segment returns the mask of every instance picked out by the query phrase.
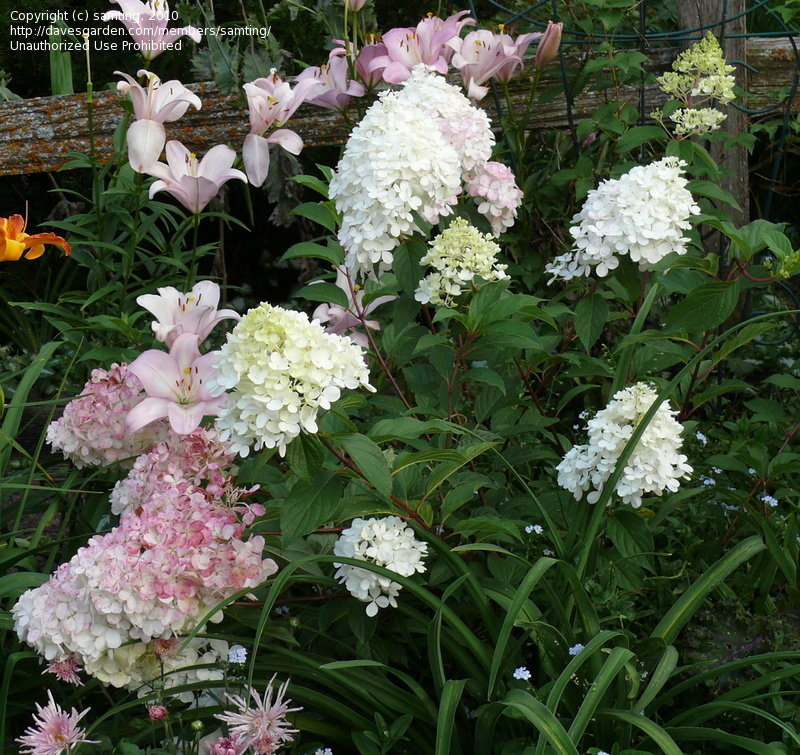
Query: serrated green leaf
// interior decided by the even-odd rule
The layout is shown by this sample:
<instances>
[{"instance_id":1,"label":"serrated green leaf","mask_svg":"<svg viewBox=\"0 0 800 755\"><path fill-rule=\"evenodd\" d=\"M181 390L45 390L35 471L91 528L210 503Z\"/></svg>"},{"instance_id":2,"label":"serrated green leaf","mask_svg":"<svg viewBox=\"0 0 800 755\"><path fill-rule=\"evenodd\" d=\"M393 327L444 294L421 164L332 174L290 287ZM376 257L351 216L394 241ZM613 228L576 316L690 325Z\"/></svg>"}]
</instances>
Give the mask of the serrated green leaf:
<instances>
[{"instance_id":1,"label":"serrated green leaf","mask_svg":"<svg viewBox=\"0 0 800 755\"><path fill-rule=\"evenodd\" d=\"M310 533L322 523L330 519L339 501L344 483L343 479L323 471L310 480L301 479L296 482L282 506L280 521L284 544L289 544Z\"/></svg>"},{"instance_id":2,"label":"serrated green leaf","mask_svg":"<svg viewBox=\"0 0 800 755\"><path fill-rule=\"evenodd\" d=\"M336 285L332 283L322 281L313 283L305 286L296 292L297 296L312 301L322 302L336 304L344 309L348 308L350 304L344 291Z\"/></svg>"},{"instance_id":3,"label":"serrated green leaf","mask_svg":"<svg viewBox=\"0 0 800 755\"><path fill-rule=\"evenodd\" d=\"M607 321L609 309L606 300L601 296L597 294L580 299L575 308L575 331L584 348L588 351L601 335Z\"/></svg>"},{"instance_id":4,"label":"serrated green leaf","mask_svg":"<svg viewBox=\"0 0 800 755\"><path fill-rule=\"evenodd\" d=\"M343 264L344 256L343 249L335 242L329 239L328 246L323 246L315 242L301 242L292 246L282 255L281 260L285 260L310 257L311 258L322 259L329 262L335 266Z\"/></svg>"},{"instance_id":5,"label":"serrated green leaf","mask_svg":"<svg viewBox=\"0 0 800 755\"><path fill-rule=\"evenodd\" d=\"M391 494L393 485L390 470L386 459L377 444L364 435L357 434L336 435L336 440L353 460L369 483L371 483L378 492L387 497Z\"/></svg>"}]
</instances>

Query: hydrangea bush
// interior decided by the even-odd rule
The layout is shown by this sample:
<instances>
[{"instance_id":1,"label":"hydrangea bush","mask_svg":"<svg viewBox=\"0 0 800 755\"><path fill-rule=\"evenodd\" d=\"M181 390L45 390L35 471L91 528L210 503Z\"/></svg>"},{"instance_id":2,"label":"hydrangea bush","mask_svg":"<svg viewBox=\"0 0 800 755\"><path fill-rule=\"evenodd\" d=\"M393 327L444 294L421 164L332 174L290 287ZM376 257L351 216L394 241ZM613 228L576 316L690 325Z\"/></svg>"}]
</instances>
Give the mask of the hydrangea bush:
<instances>
[{"instance_id":1,"label":"hydrangea bush","mask_svg":"<svg viewBox=\"0 0 800 755\"><path fill-rule=\"evenodd\" d=\"M648 126L624 102L536 145L529 120L551 100L542 73L560 51L561 22L521 36L483 28L465 11L370 36L371 11L361 0L346 0L327 61L294 77L272 66L244 85L250 128L240 145L215 145L202 161L175 139L177 120L203 103L191 89L144 69L145 88L124 71L119 91L135 108L117 134L118 155L106 169L87 157L94 181L91 207L54 233L26 234L21 216L0 220L0 260L18 264L74 264L87 290L29 306L58 332L18 371L5 377L0 462L3 511L14 514L0 551L5 666L0 720L7 751L36 755L91 752L214 755L423 755L634 755L638 753L795 752L798 744L796 599L798 595L797 363L792 357L774 371L758 344L793 313L752 314L752 298L798 270L798 257L782 227L759 219L740 229L729 221L716 167L702 139L719 127L734 93L732 71L712 36L682 55L658 83L672 99ZM304 149L291 120L303 103L338 112L353 123L338 162L294 176L305 238L282 253L287 264L302 264L303 285L280 303L225 282L225 249L200 242L200 230L243 219L209 208L226 181L284 191L280 170ZM123 0L106 17L131 29L148 64L183 36L200 37L194 25L171 31L153 3ZM23 437L25 410L45 405L49 416L34 447ZM498 124L478 105L492 86L511 104ZM68 352L53 401L36 401L36 386L53 378ZM636 82L645 70L634 58L610 68ZM515 74L531 84L518 108L508 88ZM43 250L48 243L74 254L63 262ZM251 201L263 211L265 195L252 188ZM705 247L712 232L727 243Z\"/></svg>"}]
</instances>

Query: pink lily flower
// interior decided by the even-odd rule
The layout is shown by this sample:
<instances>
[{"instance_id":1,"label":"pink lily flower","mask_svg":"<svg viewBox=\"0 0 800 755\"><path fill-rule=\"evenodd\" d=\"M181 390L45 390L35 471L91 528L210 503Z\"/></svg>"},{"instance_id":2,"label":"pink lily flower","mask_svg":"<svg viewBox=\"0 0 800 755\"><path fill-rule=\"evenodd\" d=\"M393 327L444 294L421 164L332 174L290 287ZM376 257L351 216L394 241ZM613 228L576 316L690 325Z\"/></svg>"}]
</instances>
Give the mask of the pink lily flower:
<instances>
[{"instance_id":1,"label":"pink lily flower","mask_svg":"<svg viewBox=\"0 0 800 755\"><path fill-rule=\"evenodd\" d=\"M139 305L153 314L157 319L151 325L157 339L171 348L177 338L184 333L191 333L197 336L199 342L203 342L217 324L225 319L242 319L238 313L230 309L217 310L221 291L218 285L210 281L201 281L194 286L190 292L182 293L173 287L158 288L158 294L148 294L140 296L136 300Z\"/></svg>"},{"instance_id":2,"label":"pink lily flower","mask_svg":"<svg viewBox=\"0 0 800 755\"><path fill-rule=\"evenodd\" d=\"M519 61L510 58L493 76L496 81L508 83L513 77L517 68L521 66L524 54L532 41L539 39L544 35L538 32L520 35L515 40L509 35L502 32L496 36L501 37L507 48L514 48L514 54Z\"/></svg>"},{"instance_id":3,"label":"pink lily flower","mask_svg":"<svg viewBox=\"0 0 800 755\"><path fill-rule=\"evenodd\" d=\"M372 61L379 56L386 58L387 52L385 45L379 41L380 36L371 34L366 37L372 40L355 53L352 43L347 49L343 40L334 40L340 47L334 48L329 55L331 61L335 58L339 58L349 63L355 56L356 78L370 91L383 81L383 75L384 66L380 65L375 68L371 68Z\"/></svg>"},{"instance_id":4,"label":"pink lily flower","mask_svg":"<svg viewBox=\"0 0 800 755\"><path fill-rule=\"evenodd\" d=\"M344 266L336 266L337 274L336 285L345 292L349 303L348 308L344 308L339 305L327 303L322 304L316 308L312 315L312 319L322 323L329 323L325 329L329 333L340 335L347 334L351 341L365 348L369 346L369 340L366 334L357 332L351 332L362 325L361 317L365 317L383 304L394 300L396 296L385 296L377 297L365 306L363 305L364 291L360 286L355 285L351 276ZM380 324L374 320L364 320L363 325L367 328L374 330L380 330Z\"/></svg>"},{"instance_id":5,"label":"pink lily flower","mask_svg":"<svg viewBox=\"0 0 800 755\"><path fill-rule=\"evenodd\" d=\"M488 92L488 88L482 85L501 71L503 76L510 76L517 66L522 66L522 54L532 40L542 35L536 34L528 34L520 36L515 43L508 34L496 34L487 30L476 30L468 33L463 39L455 37L447 43L455 52L451 61L454 67L459 69L470 100L481 100Z\"/></svg>"},{"instance_id":6,"label":"pink lily flower","mask_svg":"<svg viewBox=\"0 0 800 755\"><path fill-rule=\"evenodd\" d=\"M127 431L133 433L156 420L164 417L168 418L172 430L179 435L187 435L197 428L204 416L216 416L225 404L226 395L213 396L208 387L215 372L214 365L219 353L213 352L201 355L198 346L198 335L186 332L176 338L169 353L153 349L146 351L127 367L141 382L147 396L128 413L125 423Z\"/></svg>"},{"instance_id":7,"label":"pink lily flower","mask_svg":"<svg viewBox=\"0 0 800 755\"><path fill-rule=\"evenodd\" d=\"M192 213L198 213L210 202L225 182L232 179L248 180L243 172L232 168L237 153L225 145L218 145L212 148L199 163L195 155L179 142L171 139L166 145L167 164L157 162L149 166L145 172L159 179L151 185L149 193L151 199L158 191L166 191L176 197L178 201Z\"/></svg>"},{"instance_id":8,"label":"pink lily flower","mask_svg":"<svg viewBox=\"0 0 800 755\"><path fill-rule=\"evenodd\" d=\"M299 154L304 146L301 139L293 130L281 128L289 119L300 105L318 93L325 85L314 77L298 82L294 90L275 73L273 68L269 77L257 79L244 85L244 89L247 96L251 129L244 142L242 151L247 177L252 185L258 187L262 185L267 176L269 165L269 143L276 143L294 155ZM268 136L263 135L274 126L279 127Z\"/></svg>"},{"instance_id":9,"label":"pink lily flower","mask_svg":"<svg viewBox=\"0 0 800 755\"><path fill-rule=\"evenodd\" d=\"M198 96L176 79L162 83L154 73L144 70L138 70L137 76L147 78L147 89L143 88L132 76L119 71L113 72L127 80L117 83L118 92L129 96L133 105L136 120L129 128L126 136L131 167L137 172L142 173L159 159L166 142L166 134L163 124L177 120L184 115L190 104L199 110L202 103Z\"/></svg>"},{"instance_id":10,"label":"pink lily flower","mask_svg":"<svg viewBox=\"0 0 800 755\"><path fill-rule=\"evenodd\" d=\"M145 3L138 0L109 0L120 6L121 10L109 10L102 15L102 21L121 20L135 41L137 50L149 61L154 59L183 36L188 36L198 44L202 38L202 32L194 26L187 26L177 29L167 29L167 24L170 18L170 12L167 0L149 0Z\"/></svg>"},{"instance_id":11,"label":"pink lily flower","mask_svg":"<svg viewBox=\"0 0 800 755\"><path fill-rule=\"evenodd\" d=\"M307 99L309 103L323 108L341 110L346 108L353 97L362 97L366 91L364 86L359 82L350 80L348 76L348 61L334 50L330 52L328 64L320 67L309 67L303 70L296 78L297 83L309 79L318 81L323 84L324 88L318 88L314 97Z\"/></svg>"},{"instance_id":12,"label":"pink lily flower","mask_svg":"<svg viewBox=\"0 0 800 755\"><path fill-rule=\"evenodd\" d=\"M382 36L388 55L376 57L369 66L372 71L384 65L383 78L387 83L402 83L410 77L412 68L420 62L430 66L442 74L446 73L454 50L446 44L459 34L464 25L475 25L475 20L471 18L461 19L470 12L464 9L445 20L435 16L430 16L420 21L416 27L403 27L391 29Z\"/></svg>"}]
</instances>

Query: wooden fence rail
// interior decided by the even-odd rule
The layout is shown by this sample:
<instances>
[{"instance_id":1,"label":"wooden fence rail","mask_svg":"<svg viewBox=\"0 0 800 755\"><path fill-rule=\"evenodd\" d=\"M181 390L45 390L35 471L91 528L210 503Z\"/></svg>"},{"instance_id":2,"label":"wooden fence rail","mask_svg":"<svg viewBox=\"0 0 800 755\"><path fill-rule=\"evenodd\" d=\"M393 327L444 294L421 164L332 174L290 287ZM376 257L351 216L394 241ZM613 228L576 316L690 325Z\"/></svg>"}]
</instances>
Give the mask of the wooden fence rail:
<instances>
[{"instance_id":1,"label":"wooden fence rail","mask_svg":"<svg viewBox=\"0 0 800 755\"><path fill-rule=\"evenodd\" d=\"M36 98L0 103L0 176L55 171L66 163L70 152L89 152L85 94ZM168 138L180 140L200 153L217 143L228 143L239 148L248 130L247 112L237 97L221 94L211 82L191 85L203 102L202 111L191 110L178 122L167 124ZM791 84L796 62L795 54L789 42L782 39L750 39L747 44L748 88L750 95L743 104L751 108L763 108L780 101ZM303 139L307 146L342 144L350 130L339 114L304 104L292 119L290 125ZM94 103L95 140L97 153L101 159L108 159L113 153L113 132L123 116L119 95L112 90L95 94ZM575 98L573 111L576 121L596 111L598 107L613 99L625 99L638 106L640 93L637 87L622 87L620 91L582 92ZM561 96L537 109L531 127L540 131L567 126L566 100ZM656 72L667 69L677 50L653 50L651 69ZM657 109L665 98L654 84L645 88L648 109ZM483 103L493 120L497 115L490 96ZM512 102L521 103L525 95L518 87L512 94ZM549 73L551 82L559 72L554 66ZM790 105L797 110L797 101Z\"/></svg>"}]
</instances>

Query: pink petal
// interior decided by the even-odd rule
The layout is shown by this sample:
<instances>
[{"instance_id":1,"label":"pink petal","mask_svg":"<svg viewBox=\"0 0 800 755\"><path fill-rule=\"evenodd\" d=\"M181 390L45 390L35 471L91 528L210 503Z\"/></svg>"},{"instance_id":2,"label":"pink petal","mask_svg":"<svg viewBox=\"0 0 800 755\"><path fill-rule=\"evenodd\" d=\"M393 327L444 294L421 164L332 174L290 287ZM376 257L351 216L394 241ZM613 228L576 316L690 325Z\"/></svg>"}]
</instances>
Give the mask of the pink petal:
<instances>
[{"instance_id":1,"label":"pink petal","mask_svg":"<svg viewBox=\"0 0 800 755\"><path fill-rule=\"evenodd\" d=\"M236 157L236 152L225 145L220 144L212 148L201 160L198 167L198 177L202 177L207 178L212 181L217 182L219 176L231 169Z\"/></svg>"},{"instance_id":2,"label":"pink petal","mask_svg":"<svg viewBox=\"0 0 800 755\"><path fill-rule=\"evenodd\" d=\"M176 385L180 383L182 375L178 364L173 355L153 349L144 352L128 366L128 371L134 374L140 381L148 396L171 400L175 394Z\"/></svg>"},{"instance_id":3,"label":"pink petal","mask_svg":"<svg viewBox=\"0 0 800 755\"><path fill-rule=\"evenodd\" d=\"M266 139L267 142L279 144L284 149L294 155L299 155L302 150L304 145L302 139L293 131L289 129L279 129L270 134Z\"/></svg>"},{"instance_id":4,"label":"pink petal","mask_svg":"<svg viewBox=\"0 0 800 755\"><path fill-rule=\"evenodd\" d=\"M147 172L152 165L157 162L166 142L166 133L163 125L155 120L142 119L136 121L129 127L126 138L128 147L129 161L133 170L139 173Z\"/></svg>"},{"instance_id":5,"label":"pink petal","mask_svg":"<svg viewBox=\"0 0 800 755\"><path fill-rule=\"evenodd\" d=\"M183 405L175 403L170 403L167 407L167 414L172 430L179 435L187 435L197 428L201 421L204 415L204 404Z\"/></svg>"},{"instance_id":6,"label":"pink petal","mask_svg":"<svg viewBox=\"0 0 800 755\"><path fill-rule=\"evenodd\" d=\"M269 169L269 143L265 138L256 134L250 134L245 137L242 152L247 177L250 183L255 187L259 187L264 183Z\"/></svg>"},{"instance_id":7,"label":"pink petal","mask_svg":"<svg viewBox=\"0 0 800 755\"><path fill-rule=\"evenodd\" d=\"M167 416L169 406L174 404L165 398L148 397L132 409L129 412L125 420L126 431L133 433L137 431L154 421Z\"/></svg>"}]
</instances>

